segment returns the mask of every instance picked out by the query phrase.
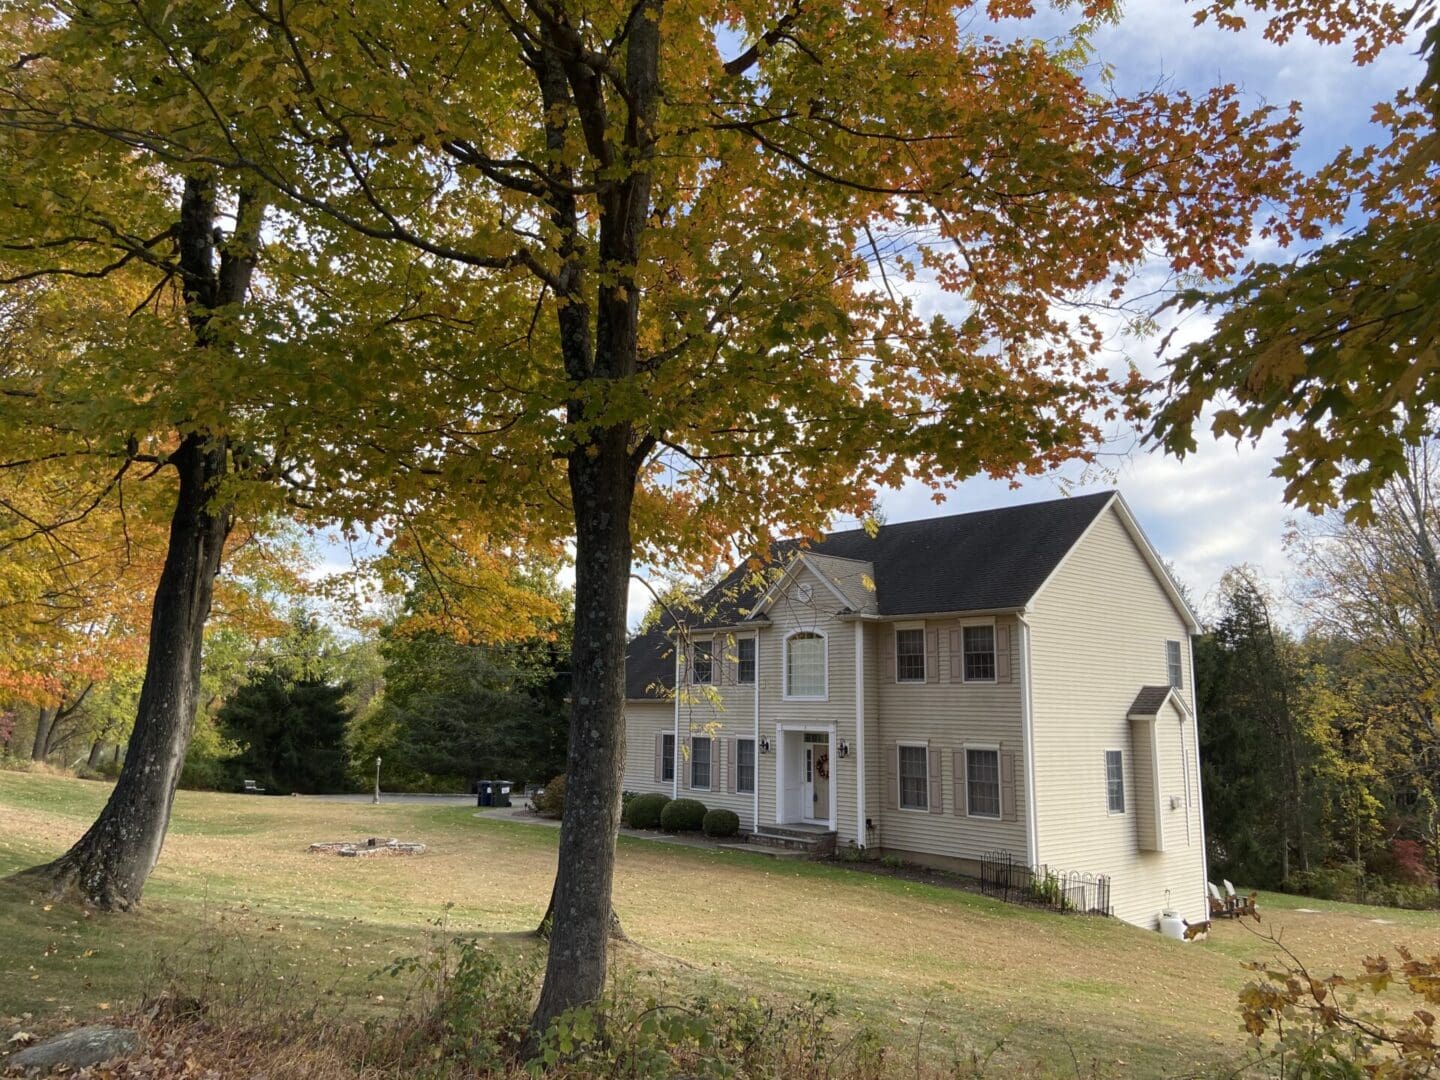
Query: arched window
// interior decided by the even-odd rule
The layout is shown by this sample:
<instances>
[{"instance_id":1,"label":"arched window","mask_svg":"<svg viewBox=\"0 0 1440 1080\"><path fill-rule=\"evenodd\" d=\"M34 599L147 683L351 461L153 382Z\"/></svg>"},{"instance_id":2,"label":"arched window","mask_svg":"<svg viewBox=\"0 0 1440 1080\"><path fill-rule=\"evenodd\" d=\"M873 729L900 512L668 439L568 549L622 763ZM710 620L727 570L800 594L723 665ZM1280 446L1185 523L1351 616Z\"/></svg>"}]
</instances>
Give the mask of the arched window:
<instances>
[{"instance_id":1,"label":"arched window","mask_svg":"<svg viewBox=\"0 0 1440 1080\"><path fill-rule=\"evenodd\" d=\"M798 631L789 635L786 644L785 698L824 699L827 694L827 644L825 636L817 632Z\"/></svg>"}]
</instances>

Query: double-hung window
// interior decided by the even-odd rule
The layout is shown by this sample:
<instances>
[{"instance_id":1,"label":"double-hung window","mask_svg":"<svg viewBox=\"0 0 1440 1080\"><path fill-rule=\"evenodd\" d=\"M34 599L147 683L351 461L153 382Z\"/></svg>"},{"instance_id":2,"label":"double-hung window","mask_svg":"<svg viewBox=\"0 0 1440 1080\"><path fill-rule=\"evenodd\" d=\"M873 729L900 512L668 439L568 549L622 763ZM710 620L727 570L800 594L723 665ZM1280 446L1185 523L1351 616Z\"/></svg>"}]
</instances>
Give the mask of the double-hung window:
<instances>
[{"instance_id":1,"label":"double-hung window","mask_svg":"<svg viewBox=\"0 0 1440 1080\"><path fill-rule=\"evenodd\" d=\"M1001 792L999 751L994 749L979 749L967 748L965 753L967 814L973 817L1001 818Z\"/></svg>"},{"instance_id":2,"label":"double-hung window","mask_svg":"<svg viewBox=\"0 0 1440 1080\"><path fill-rule=\"evenodd\" d=\"M662 781L671 781L675 780L675 753L676 749L675 734L665 732L662 736Z\"/></svg>"},{"instance_id":3,"label":"double-hung window","mask_svg":"<svg viewBox=\"0 0 1440 1080\"><path fill-rule=\"evenodd\" d=\"M1180 688L1183 684L1183 673L1181 661L1181 645L1179 641L1169 639L1166 643L1166 651L1168 682L1171 687Z\"/></svg>"},{"instance_id":4,"label":"double-hung window","mask_svg":"<svg viewBox=\"0 0 1440 1080\"><path fill-rule=\"evenodd\" d=\"M898 751L899 805L901 809L928 810L928 788L929 776L927 747L920 745L900 745Z\"/></svg>"},{"instance_id":5,"label":"double-hung window","mask_svg":"<svg viewBox=\"0 0 1440 1080\"><path fill-rule=\"evenodd\" d=\"M736 748L735 775L737 793L753 793L755 789L755 740L751 738L736 739L735 748Z\"/></svg>"},{"instance_id":6,"label":"double-hung window","mask_svg":"<svg viewBox=\"0 0 1440 1080\"><path fill-rule=\"evenodd\" d=\"M756 639L752 637L740 638L737 642L737 672L736 681L740 684L754 684L756 680Z\"/></svg>"},{"instance_id":7,"label":"double-hung window","mask_svg":"<svg viewBox=\"0 0 1440 1080\"><path fill-rule=\"evenodd\" d=\"M693 676L695 684L709 684L713 682L714 670L714 642L709 640L694 642L692 647L693 659Z\"/></svg>"},{"instance_id":8,"label":"double-hung window","mask_svg":"<svg viewBox=\"0 0 1440 1080\"><path fill-rule=\"evenodd\" d=\"M925 633L923 628L898 629L895 634L896 662L896 681L901 682L926 682Z\"/></svg>"},{"instance_id":9,"label":"double-hung window","mask_svg":"<svg viewBox=\"0 0 1440 1080\"><path fill-rule=\"evenodd\" d=\"M1119 750L1106 750L1105 755L1107 797L1107 809L1110 814L1123 814L1125 810L1125 801L1123 763L1123 752Z\"/></svg>"},{"instance_id":10,"label":"double-hung window","mask_svg":"<svg viewBox=\"0 0 1440 1080\"><path fill-rule=\"evenodd\" d=\"M996 660L995 629L992 624L964 626L962 630L964 681L996 681Z\"/></svg>"},{"instance_id":11,"label":"double-hung window","mask_svg":"<svg viewBox=\"0 0 1440 1080\"><path fill-rule=\"evenodd\" d=\"M691 741L691 788L709 789L711 785L711 761L712 739L708 737L694 737Z\"/></svg>"}]
</instances>

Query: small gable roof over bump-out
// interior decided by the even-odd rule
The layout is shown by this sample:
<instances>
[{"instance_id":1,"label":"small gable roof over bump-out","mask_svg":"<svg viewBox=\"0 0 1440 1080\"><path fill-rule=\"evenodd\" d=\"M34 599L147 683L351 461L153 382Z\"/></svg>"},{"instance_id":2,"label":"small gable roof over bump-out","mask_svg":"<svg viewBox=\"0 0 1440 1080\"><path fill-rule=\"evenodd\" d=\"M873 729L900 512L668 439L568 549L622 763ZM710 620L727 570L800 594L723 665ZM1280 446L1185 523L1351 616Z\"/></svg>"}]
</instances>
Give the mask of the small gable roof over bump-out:
<instances>
[{"instance_id":1,"label":"small gable roof over bump-out","mask_svg":"<svg viewBox=\"0 0 1440 1080\"><path fill-rule=\"evenodd\" d=\"M1169 685L1160 686L1142 686L1127 715L1136 719L1152 718L1158 715L1168 702L1173 701L1182 712L1188 714L1189 710L1182 695L1178 694L1175 688Z\"/></svg>"}]
</instances>

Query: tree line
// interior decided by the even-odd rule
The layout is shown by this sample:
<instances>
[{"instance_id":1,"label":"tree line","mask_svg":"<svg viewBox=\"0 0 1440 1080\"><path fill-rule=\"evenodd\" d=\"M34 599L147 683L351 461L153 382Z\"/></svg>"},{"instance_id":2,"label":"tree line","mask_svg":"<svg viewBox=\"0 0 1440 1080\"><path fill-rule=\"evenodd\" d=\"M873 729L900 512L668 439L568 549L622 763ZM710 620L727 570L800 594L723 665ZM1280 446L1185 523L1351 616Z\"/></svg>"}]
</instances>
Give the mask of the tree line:
<instances>
[{"instance_id":1,"label":"tree line","mask_svg":"<svg viewBox=\"0 0 1440 1080\"><path fill-rule=\"evenodd\" d=\"M1299 579L1291 598L1276 598L1248 568L1232 568L1219 585L1216 616L1196 643L1196 665L1205 807L1212 868L1238 881L1331 898L1422 906L1440 906L1440 622L1440 449L1429 440L1408 453L1406 468L1379 488L1372 512L1362 523L1334 514L1296 524L1290 543Z\"/></svg>"}]
</instances>

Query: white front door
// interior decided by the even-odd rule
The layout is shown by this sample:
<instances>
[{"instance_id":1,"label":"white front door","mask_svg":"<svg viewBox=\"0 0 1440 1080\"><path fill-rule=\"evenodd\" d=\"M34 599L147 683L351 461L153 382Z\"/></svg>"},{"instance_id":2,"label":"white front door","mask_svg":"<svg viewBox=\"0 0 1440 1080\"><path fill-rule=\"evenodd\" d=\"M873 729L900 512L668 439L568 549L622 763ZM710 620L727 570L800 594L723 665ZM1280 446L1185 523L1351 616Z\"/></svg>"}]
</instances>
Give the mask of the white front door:
<instances>
[{"instance_id":1,"label":"white front door","mask_svg":"<svg viewBox=\"0 0 1440 1080\"><path fill-rule=\"evenodd\" d=\"M812 822L828 823L830 815L830 800L829 781L830 757L828 743L805 743L802 819Z\"/></svg>"}]
</instances>

